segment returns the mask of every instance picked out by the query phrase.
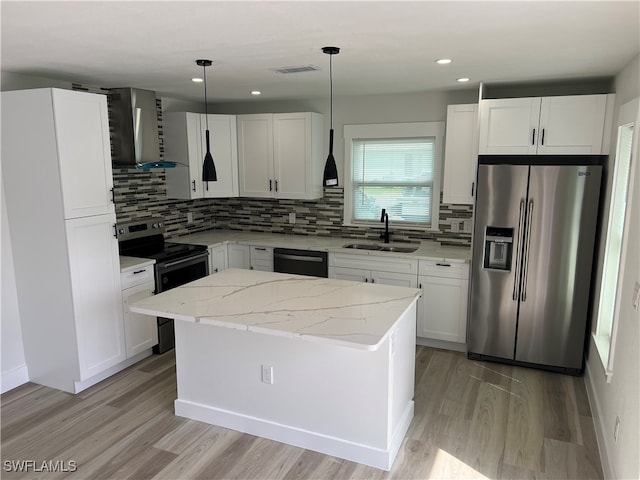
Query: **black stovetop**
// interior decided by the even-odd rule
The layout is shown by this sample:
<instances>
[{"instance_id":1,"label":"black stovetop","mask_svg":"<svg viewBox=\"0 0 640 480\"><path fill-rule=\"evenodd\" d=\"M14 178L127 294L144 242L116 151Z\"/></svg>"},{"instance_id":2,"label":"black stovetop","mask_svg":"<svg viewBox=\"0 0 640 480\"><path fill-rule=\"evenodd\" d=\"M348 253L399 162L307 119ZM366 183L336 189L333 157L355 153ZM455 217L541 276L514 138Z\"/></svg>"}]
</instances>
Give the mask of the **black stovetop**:
<instances>
[{"instance_id":1,"label":"black stovetop","mask_svg":"<svg viewBox=\"0 0 640 480\"><path fill-rule=\"evenodd\" d=\"M207 246L201 245L185 244L169 242L165 242L162 235L156 235L142 239L126 240L119 243L120 255L154 259L159 263L164 263L175 260L188 258L201 253L207 250Z\"/></svg>"}]
</instances>

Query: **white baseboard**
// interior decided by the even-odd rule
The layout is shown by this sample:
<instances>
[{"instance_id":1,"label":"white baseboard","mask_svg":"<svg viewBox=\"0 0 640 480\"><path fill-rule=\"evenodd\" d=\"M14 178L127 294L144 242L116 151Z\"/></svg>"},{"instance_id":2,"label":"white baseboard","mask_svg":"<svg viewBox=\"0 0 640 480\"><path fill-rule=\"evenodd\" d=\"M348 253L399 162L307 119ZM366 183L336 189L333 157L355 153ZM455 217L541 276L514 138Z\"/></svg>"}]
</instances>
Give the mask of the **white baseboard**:
<instances>
[{"instance_id":1,"label":"white baseboard","mask_svg":"<svg viewBox=\"0 0 640 480\"><path fill-rule=\"evenodd\" d=\"M460 343L434 339L430 339L422 337L416 337L416 344L418 345L441 349L456 351L466 353L467 350L466 343Z\"/></svg>"},{"instance_id":2,"label":"white baseboard","mask_svg":"<svg viewBox=\"0 0 640 480\"><path fill-rule=\"evenodd\" d=\"M83 381L74 381L74 392L69 393L78 393L104 380L136 363L149 356L152 355L152 349L150 348L111 367Z\"/></svg>"},{"instance_id":3,"label":"white baseboard","mask_svg":"<svg viewBox=\"0 0 640 480\"><path fill-rule=\"evenodd\" d=\"M4 393L28 382L29 380L28 369L26 364L17 367L11 370L2 372L0 379L0 387L1 391L0 393Z\"/></svg>"},{"instance_id":4,"label":"white baseboard","mask_svg":"<svg viewBox=\"0 0 640 480\"><path fill-rule=\"evenodd\" d=\"M401 446L414 414L414 405L413 400L408 404L396 429L391 438L390 444L388 449L377 448L279 423L188 401L177 399L175 403L175 415L184 417L285 443L291 445L307 449L389 471Z\"/></svg>"},{"instance_id":5,"label":"white baseboard","mask_svg":"<svg viewBox=\"0 0 640 480\"><path fill-rule=\"evenodd\" d=\"M601 414L602 411L598 401L598 397L595 393L592 377L593 373L589 367L589 363L586 361L584 378L586 390L594 424L599 453L602 466L604 479L615 479L615 473L608 454L604 422L604 420Z\"/></svg>"}]
</instances>

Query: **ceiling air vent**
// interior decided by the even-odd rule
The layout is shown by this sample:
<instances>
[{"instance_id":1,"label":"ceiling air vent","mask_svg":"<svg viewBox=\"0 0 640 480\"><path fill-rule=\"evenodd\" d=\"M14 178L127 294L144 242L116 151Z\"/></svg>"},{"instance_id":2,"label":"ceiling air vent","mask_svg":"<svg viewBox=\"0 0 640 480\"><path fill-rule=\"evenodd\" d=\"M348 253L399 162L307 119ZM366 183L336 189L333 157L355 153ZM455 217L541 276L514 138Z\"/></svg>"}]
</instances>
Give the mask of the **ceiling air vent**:
<instances>
[{"instance_id":1,"label":"ceiling air vent","mask_svg":"<svg viewBox=\"0 0 640 480\"><path fill-rule=\"evenodd\" d=\"M287 74L307 72L321 70L317 67L312 65L304 65L302 66L296 66L284 67L275 69L275 72L283 74Z\"/></svg>"}]
</instances>

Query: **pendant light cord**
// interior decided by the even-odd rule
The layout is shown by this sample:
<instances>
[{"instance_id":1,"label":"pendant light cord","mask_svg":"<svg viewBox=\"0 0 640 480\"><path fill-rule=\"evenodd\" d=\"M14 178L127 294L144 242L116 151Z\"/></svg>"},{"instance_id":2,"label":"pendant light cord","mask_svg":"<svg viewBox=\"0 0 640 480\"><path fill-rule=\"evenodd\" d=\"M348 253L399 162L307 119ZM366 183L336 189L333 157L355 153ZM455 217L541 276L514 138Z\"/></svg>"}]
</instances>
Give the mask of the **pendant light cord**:
<instances>
[{"instance_id":1,"label":"pendant light cord","mask_svg":"<svg viewBox=\"0 0 640 480\"><path fill-rule=\"evenodd\" d=\"M330 127L332 130L333 124L333 115L332 111L333 101L333 94L332 73L332 58L333 54L329 54L330 60Z\"/></svg>"},{"instance_id":2,"label":"pendant light cord","mask_svg":"<svg viewBox=\"0 0 640 480\"><path fill-rule=\"evenodd\" d=\"M205 114L206 126L206 130L209 130L208 123L208 119L207 98L207 90L206 69L206 65L203 65L203 69L204 75L203 74L204 79L204 83L205 101Z\"/></svg>"}]
</instances>

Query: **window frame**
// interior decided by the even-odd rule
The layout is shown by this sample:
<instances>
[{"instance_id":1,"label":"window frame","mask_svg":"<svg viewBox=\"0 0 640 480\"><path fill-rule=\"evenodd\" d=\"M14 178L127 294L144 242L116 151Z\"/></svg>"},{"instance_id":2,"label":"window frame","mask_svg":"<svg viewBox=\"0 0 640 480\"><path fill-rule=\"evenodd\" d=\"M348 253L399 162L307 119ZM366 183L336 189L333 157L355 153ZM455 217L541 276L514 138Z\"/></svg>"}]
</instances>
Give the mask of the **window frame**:
<instances>
[{"instance_id":1,"label":"window frame","mask_svg":"<svg viewBox=\"0 0 640 480\"><path fill-rule=\"evenodd\" d=\"M343 226L367 227L378 226L381 222L373 221L358 221L353 219L353 175L352 166L353 140L404 139L412 139L430 137L434 137L434 176L432 186L431 224L429 226L420 223L402 222L397 224L401 229L439 232L439 218L441 186L442 182L444 133L445 129L445 122L410 122L408 123L361 124L345 125L343 130L345 146L345 168L343 220Z\"/></svg>"}]
</instances>

